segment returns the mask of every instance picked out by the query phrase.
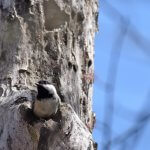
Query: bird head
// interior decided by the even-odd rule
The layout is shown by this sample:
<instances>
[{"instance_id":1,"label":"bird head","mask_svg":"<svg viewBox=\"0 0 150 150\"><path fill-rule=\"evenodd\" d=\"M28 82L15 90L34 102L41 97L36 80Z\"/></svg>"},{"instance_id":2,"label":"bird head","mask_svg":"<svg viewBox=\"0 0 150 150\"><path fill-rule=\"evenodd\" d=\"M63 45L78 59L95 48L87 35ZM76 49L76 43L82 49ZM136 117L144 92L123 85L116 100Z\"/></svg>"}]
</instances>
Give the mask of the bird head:
<instances>
[{"instance_id":1,"label":"bird head","mask_svg":"<svg viewBox=\"0 0 150 150\"><path fill-rule=\"evenodd\" d=\"M56 96L57 94L57 92L54 86L47 81L43 80L39 81L37 84L36 82L38 93L37 98L40 99L52 98Z\"/></svg>"}]
</instances>

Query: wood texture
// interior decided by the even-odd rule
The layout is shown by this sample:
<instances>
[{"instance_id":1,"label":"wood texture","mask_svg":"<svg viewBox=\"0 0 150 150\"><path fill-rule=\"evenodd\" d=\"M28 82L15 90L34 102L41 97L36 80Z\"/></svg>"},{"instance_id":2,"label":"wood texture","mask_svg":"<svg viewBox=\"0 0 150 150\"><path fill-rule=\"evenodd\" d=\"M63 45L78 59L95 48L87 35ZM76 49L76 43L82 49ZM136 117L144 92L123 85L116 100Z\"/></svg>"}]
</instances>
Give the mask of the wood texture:
<instances>
[{"instance_id":1,"label":"wood texture","mask_svg":"<svg viewBox=\"0 0 150 150\"><path fill-rule=\"evenodd\" d=\"M97 29L97 8L98 10L97 0L70 0L0 0L0 117L0 149L11 149L15 150L24 149L41 149L45 150L50 149L56 150L63 149L86 149L94 149L91 133L93 127L94 117L92 110L92 93L94 73L93 71L94 65L93 61L94 49L94 36ZM32 115L30 108L32 97L30 90L35 90L35 83L43 78L54 84L63 103L61 108L62 120L61 122L50 120L43 122L42 120L38 121ZM23 98L25 93L25 98Z\"/></svg>"}]
</instances>

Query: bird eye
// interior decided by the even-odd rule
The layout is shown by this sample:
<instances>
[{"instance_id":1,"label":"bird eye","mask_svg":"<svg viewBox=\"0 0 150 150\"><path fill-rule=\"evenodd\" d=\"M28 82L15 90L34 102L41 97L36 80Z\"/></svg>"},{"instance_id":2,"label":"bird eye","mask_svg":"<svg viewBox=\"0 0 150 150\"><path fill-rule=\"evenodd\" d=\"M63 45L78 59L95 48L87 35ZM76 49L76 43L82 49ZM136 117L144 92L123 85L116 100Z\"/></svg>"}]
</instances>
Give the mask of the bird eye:
<instances>
[{"instance_id":1,"label":"bird eye","mask_svg":"<svg viewBox=\"0 0 150 150\"><path fill-rule=\"evenodd\" d=\"M53 94L49 94L49 98L52 98L53 96Z\"/></svg>"}]
</instances>

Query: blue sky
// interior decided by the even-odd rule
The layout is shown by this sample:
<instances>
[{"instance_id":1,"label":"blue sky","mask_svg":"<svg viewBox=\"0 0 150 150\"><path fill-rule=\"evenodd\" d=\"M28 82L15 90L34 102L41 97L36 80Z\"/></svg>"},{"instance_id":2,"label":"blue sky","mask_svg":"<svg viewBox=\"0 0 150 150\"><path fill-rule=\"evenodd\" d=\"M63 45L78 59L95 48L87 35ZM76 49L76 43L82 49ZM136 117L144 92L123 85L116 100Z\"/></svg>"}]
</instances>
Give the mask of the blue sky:
<instances>
[{"instance_id":1,"label":"blue sky","mask_svg":"<svg viewBox=\"0 0 150 150\"><path fill-rule=\"evenodd\" d=\"M109 1L110 6L105 3L106 0L100 0L99 19L99 31L96 35L95 42L95 78L93 102L93 108L96 113L97 119L93 135L96 142L98 142L99 146L98 150L103 150L101 146L104 141L102 139L102 122L104 122L104 112L108 112L104 108L106 100L106 92L104 88L107 82L108 74L110 63L110 59L112 56L112 51L116 51L113 47L114 43L119 45L119 41L117 43L117 39L120 32L122 26L127 26L127 30L126 34L123 34L123 41L119 49L121 52L117 70L116 78L115 82L111 82L116 85L115 86L113 101L114 101L113 123L110 125L112 128L112 138L125 132L130 128L136 123L136 118L139 117L139 113L144 110L143 109L148 111L149 107L148 99L150 99L149 93L150 91L150 20L150 1L146 0L128 0L124 1L118 0L113 0ZM150 144L149 145L150 133L150 127L146 126L140 136L141 137L133 149L128 145L127 150L149 150ZM123 145L118 145L111 148L111 150L122 150L121 147ZM126 22L120 21L120 15L118 15L118 12L125 18ZM139 37L139 39L135 38L133 33L136 33ZM114 57L114 59L119 59L117 58Z\"/></svg>"}]
</instances>

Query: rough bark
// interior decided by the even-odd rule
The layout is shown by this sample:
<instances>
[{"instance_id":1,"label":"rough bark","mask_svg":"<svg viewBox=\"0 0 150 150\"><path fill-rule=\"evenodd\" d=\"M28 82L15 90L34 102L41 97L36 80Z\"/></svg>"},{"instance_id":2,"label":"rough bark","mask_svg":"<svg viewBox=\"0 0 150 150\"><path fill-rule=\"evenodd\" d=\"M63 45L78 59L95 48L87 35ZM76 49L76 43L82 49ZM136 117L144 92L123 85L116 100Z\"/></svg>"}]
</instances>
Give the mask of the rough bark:
<instances>
[{"instance_id":1,"label":"rough bark","mask_svg":"<svg viewBox=\"0 0 150 150\"><path fill-rule=\"evenodd\" d=\"M92 111L92 94L93 72L93 44L95 31L97 30L97 0L13 0L0 0L0 97L0 149L12 149L16 150L23 149L40 149L45 150L80 149L85 150L90 149L94 149L91 132L93 127L94 117ZM60 109L60 113L56 118L61 115L61 121L57 122L54 118L47 121L36 120L32 114L31 105L33 98L31 90L35 89L34 83L44 78L54 84L63 103Z\"/></svg>"}]
</instances>

